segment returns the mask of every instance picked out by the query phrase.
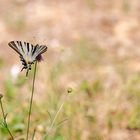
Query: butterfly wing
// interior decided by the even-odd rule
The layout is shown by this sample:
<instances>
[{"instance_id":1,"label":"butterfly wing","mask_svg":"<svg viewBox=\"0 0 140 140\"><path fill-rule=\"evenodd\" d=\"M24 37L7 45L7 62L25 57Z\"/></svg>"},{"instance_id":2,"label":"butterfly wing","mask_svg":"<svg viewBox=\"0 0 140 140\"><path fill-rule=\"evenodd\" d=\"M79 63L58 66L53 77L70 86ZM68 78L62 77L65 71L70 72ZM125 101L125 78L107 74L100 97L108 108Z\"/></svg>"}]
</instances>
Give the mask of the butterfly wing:
<instances>
[{"instance_id":1,"label":"butterfly wing","mask_svg":"<svg viewBox=\"0 0 140 140\"><path fill-rule=\"evenodd\" d=\"M32 57L32 52L34 48L34 47L31 43L18 41L12 41L7 44L13 49L21 56L26 60L27 59L31 61L31 62L34 61Z\"/></svg>"},{"instance_id":2,"label":"butterfly wing","mask_svg":"<svg viewBox=\"0 0 140 140\"><path fill-rule=\"evenodd\" d=\"M19 44L18 46L16 41L12 41L8 43L9 46L16 51L19 55L23 55L23 52L20 51L19 46Z\"/></svg>"},{"instance_id":3,"label":"butterfly wing","mask_svg":"<svg viewBox=\"0 0 140 140\"><path fill-rule=\"evenodd\" d=\"M32 55L35 60L37 56L42 54L43 53L47 51L47 46L46 45L42 45L40 46L37 44L34 48L32 52Z\"/></svg>"},{"instance_id":4,"label":"butterfly wing","mask_svg":"<svg viewBox=\"0 0 140 140\"><path fill-rule=\"evenodd\" d=\"M35 46L34 47L31 43L18 41L12 41L7 44L13 49L20 55L22 55L24 59L29 58L33 61L35 60L37 56L47 51L47 47L48 46L44 45L39 46L38 44Z\"/></svg>"}]
</instances>

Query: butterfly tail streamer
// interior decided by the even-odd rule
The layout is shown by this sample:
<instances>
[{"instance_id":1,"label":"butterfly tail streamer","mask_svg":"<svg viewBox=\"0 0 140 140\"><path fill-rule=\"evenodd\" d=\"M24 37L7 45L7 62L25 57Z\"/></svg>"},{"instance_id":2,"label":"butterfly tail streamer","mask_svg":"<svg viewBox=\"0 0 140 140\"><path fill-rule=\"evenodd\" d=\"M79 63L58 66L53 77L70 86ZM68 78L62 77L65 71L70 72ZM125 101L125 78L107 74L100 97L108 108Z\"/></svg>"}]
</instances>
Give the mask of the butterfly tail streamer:
<instances>
[{"instance_id":1,"label":"butterfly tail streamer","mask_svg":"<svg viewBox=\"0 0 140 140\"><path fill-rule=\"evenodd\" d=\"M28 75L29 69L27 69L26 73L26 77L28 77Z\"/></svg>"}]
</instances>

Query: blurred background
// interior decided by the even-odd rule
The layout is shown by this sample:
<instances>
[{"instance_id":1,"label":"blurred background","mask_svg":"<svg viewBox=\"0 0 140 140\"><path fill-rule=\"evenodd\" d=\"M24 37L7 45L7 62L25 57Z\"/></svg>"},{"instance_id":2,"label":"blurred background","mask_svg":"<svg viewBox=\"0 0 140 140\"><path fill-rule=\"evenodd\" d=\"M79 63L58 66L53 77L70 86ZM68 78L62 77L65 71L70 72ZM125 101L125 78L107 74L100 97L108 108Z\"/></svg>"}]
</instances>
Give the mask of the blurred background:
<instances>
[{"instance_id":1,"label":"blurred background","mask_svg":"<svg viewBox=\"0 0 140 140\"><path fill-rule=\"evenodd\" d=\"M47 53L43 54L45 60L38 64L37 71L34 100L31 123L31 135L35 127L37 129L36 136L36 140L41 140L46 133L50 122L49 112L52 118L63 101L66 102L56 121L55 126L61 122L67 119L63 124L53 130L48 140L140 140L140 49L140 0L10 0L0 0L0 35L0 93L4 94L3 102L6 114L8 112L7 121L12 132L17 140L23 140L26 132L27 115L32 84L33 68L27 80L25 77L25 71L19 72L22 67L18 54L8 46L8 42L15 40L27 41L33 44L45 44L49 47ZM9 136L4 128L1 126L0 137L1 140L9 140ZM73 88L73 92L68 96L67 101L64 97L67 93L69 87ZM2 119L2 115L0 111L0 119Z\"/></svg>"}]
</instances>

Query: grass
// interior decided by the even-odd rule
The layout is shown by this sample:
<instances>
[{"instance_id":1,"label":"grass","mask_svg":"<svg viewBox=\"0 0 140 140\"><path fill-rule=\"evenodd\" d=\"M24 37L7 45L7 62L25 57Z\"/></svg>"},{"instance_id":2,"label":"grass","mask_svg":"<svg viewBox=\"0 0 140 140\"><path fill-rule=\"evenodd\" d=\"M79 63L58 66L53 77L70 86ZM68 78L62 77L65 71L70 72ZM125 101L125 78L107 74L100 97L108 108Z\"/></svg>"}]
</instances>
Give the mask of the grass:
<instances>
[{"instance_id":1,"label":"grass","mask_svg":"<svg viewBox=\"0 0 140 140\"><path fill-rule=\"evenodd\" d=\"M47 63L43 63L44 67L39 65L37 74L38 76L36 83L46 86L44 90L40 88L36 87L35 101L33 102L33 106L30 133L31 136L40 139L47 134L48 130L52 130L47 140L84 140L82 139L91 140L108 140L108 138L112 132L118 129L131 130L139 130L139 118L140 114L139 103L140 91L139 87L140 81L139 74L130 74L125 66L126 66L125 60L123 58L123 63L118 62L115 52L113 57L113 61L108 61L111 56L108 57L108 52L86 38L82 38L74 44L72 49L70 58L67 58L63 52L61 57L66 61L60 61L63 59L58 59L51 63L52 58L48 56ZM5 84L5 102L4 104L6 112L8 112L7 121L14 136L24 138L26 137L26 125L28 113L27 109L28 105L27 102L29 99L29 93L31 89L31 85L27 84L27 81L21 73L16 82L13 82L8 75ZM67 101L64 106L62 100L68 86L73 87L73 94L69 95ZM0 135L0 139L6 140L9 139L9 135L5 129L1 128ZM31 83L30 77L31 79L33 76L33 72L30 73L29 82ZM63 109L59 112L59 108L63 106ZM59 115L55 115L58 111ZM105 136L104 131L107 133Z\"/></svg>"},{"instance_id":2,"label":"grass","mask_svg":"<svg viewBox=\"0 0 140 140\"><path fill-rule=\"evenodd\" d=\"M80 123L78 119L82 117L83 119L84 120L89 121L93 121L94 123L95 117L96 116L92 116L88 115L84 116L85 115L78 112L84 112L83 108L89 108L86 104L81 106L77 108L73 108L73 104L75 106L79 106L79 103L76 101L78 96L86 96L82 93L84 92L92 95L92 93L95 89L95 95L96 97L96 92L100 92L102 89L100 81L97 80L97 81L91 84L90 82L86 81L81 84L75 89L74 90L74 94L69 98L62 111L58 116L54 113L58 110L57 114L58 113L59 113L58 107L62 108L63 104L60 99L64 96L63 95L64 91L67 87L62 88L59 84L59 80L64 74L68 73L72 75L73 73L70 72L71 68L66 68L67 66L71 64L71 60L69 60L63 63L59 61L54 66L48 75L50 76L49 79L49 90L46 95L44 101L37 103L33 103L34 107L32 111L32 117L33 115L30 132L31 134L34 132L34 128L36 128L36 132L35 137L39 135L45 135L47 131L49 126L51 130L53 127L53 132L51 133L51 137L48 138L51 140L51 139L55 140L60 139L60 140L67 139L67 135L68 136L72 139L81 139L82 130L83 126L77 130L75 127ZM28 87L30 88L26 83L28 82L21 76L20 75L16 82L13 83L13 81L7 78L5 82L5 88L6 94L5 98L6 102L5 103L6 109L8 113L9 114L7 119L14 136L19 137L20 135L23 139L25 136L26 130L25 132L26 127L25 122L28 121L24 118L27 118L27 100L23 100L24 96L28 96L29 98L29 94L25 93L23 89ZM0 138L6 139L9 138L9 135L3 131L3 127L1 132ZM55 120L51 122L49 116L48 111L50 112L51 116L51 117ZM88 57L86 56L80 55L77 59L81 59L84 57ZM65 129L66 135L62 134ZM87 53L91 50L88 49L86 53ZM86 41L84 40L85 44L86 46ZM32 72L30 76L33 76ZM19 105L19 108L15 107ZM83 102L83 99L80 101ZM47 102L45 101L47 98ZM13 114L17 114L16 116ZM68 121L64 121L68 119ZM40 131L40 127L42 128ZM19 111L22 110L22 112ZM90 57L89 60L90 62ZM76 67L76 62L75 65ZM56 116L55 118L53 117ZM78 118L75 117L77 116Z\"/></svg>"},{"instance_id":3,"label":"grass","mask_svg":"<svg viewBox=\"0 0 140 140\"><path fill-rule=\"evenodd\" d=\"M30 133L30 129L31 125L30 120L31 122L31 117L33 101L34 91L35 84L36 70L37 66L37 62L36 62L34 71L33 80L32 88L32 92L30 100L29 112L27 113L28 115L27 127L26 140L31 139L29 138ZM14 90L17 85L20 88L24 83L25 82L21 82L18 80L19 81L15 84L11 81L13 80L8 80L5 82L6 96L12 104L12 96L14 96L15 90ZM54 116L54 117L51 121L51 123L48 130L44 132L45 138L44 136L43 140L47 140L46 139L54 128L55 126L54 127L57 118L59 114L62 109L63 106L66 99L64 99L55 115ZM18 116L20 115L17 115L17 119L15 116L12 121L13 122L12 129L15 133L20 132L24 132L26 131L22 129L25 129L25 123L19 122L18 121ZM3 116L4 123L3 121L2 125L3 123L1 130L4 128L6 129L10 136L12 140L14 140L14 137L10 130L8 126L7 119L7 115L5 115L2 103L2 100L1 103L1 108ZM37 127L36 125L34 131L33 129L32 140L35 138L36 130L37 132ZM66 121L67 120L63 120L57 124L56 127L60 126L64 121ZM67 94L72 92L72 89L68 89ZM22 120L20 119L26 115L20 116L19 118L20 122ZM50 113L49 112L50 118L52 118ZM22 119L24 119L23 122L25 122L25 118ZM4 135L2 135L2 138L4 138ZM19 105L17 101L16 103ZM24 81L23 78L22 81ZM22 84L19 84L20 83Z\"/></svg>"},{"instance_id":4,"label":"grass","mask_svg":"<svg viewBox=\"0 0 140 140\"><path fill-rule=\"evenodd\" d=\"M65 63L60 62L58 61L55 66L50 71L50 79L49 91L46 97L48 102L44 101L38 104L33 103L34 107L32 111L33 112L32 116L33 116L30 129L31 134L36 126L36 135L45 135L48 129L53 129L51 136L48 137L49 140L64 140L68 138L73 139L80 140L83 136L83 135L87 130L92 131L96 131L96 134L89 134L88 139L101 139L102 137L100 131L95 129L98 124L97 117L96 115L90 114L89 110L95 109L95 103L88 102L92 99L93 101L102 93L104 88L102 79L95 78L97 80L91 82L87 79L83 79L78 86L74 89L74 93L65 105L62 112L60 113L58 117L55 113L58 108L61 103L60 110L63 104L59 99L60 99L65 88L61 88L60 85L59 80L61 80L61 76L67 74L71 75L75 74L71 72L71 64L73 66L72 70L80 69L76 66L80 61L80 65L87 64L85 65L91 64L93 59L99 59L98 55L103 51L95 47L94 52L94 58L92 56L91 50L89 46L91 45L86 39L82 40L76 45L78 46L76 52L80 55L74 56L73 60L69 60ZM27 111L25 111L28 105L24 105L21 101L17 101L20 95L16 93L22 87L26 86L26 80L24 83L24 77L23 79L19 77L16 84L13 84L12 81L8 80L5 83L5 88L7 92L6 97L8 99L11 106L8 110L13 110L11 119L8 125L12 126L13 135L17 136L21 135L25 136L25 124L27 115ZM21 112L14 107L19 104L20 106L20 110L25 110L19 114L21 115L13 116L14 112ZM56 129L54 129L55 125L68 118L68 121L61 125ZM51 122L50 120L49 114L46 112L49 111L51 116L55 116ZM83 47L88 46L82 50L78 47L83 44ZM2 137L8 138L9 136L2 133ZM77 100L80 96L80 102ZM42 130L39 129L40 125L42 128ZM88 60L88 63L84 60ZM14 100L17 100L16 104ZM83 61L81 64L81 59ZM94 64L97 62L95 60ZM59 110L56 112L59 113ZM65 131L65 134L62 132ZM72 64L73 62L76 64ZM56 120L57 117L57 122Z\"/></svg>"},{"instance_id":5,"label":"grass","mask_svg":"<svg viewBox=\"0 0 140 140\"><path fill-rule=\"evenodd\" d=\"M1 122L2 127L4 127L6 129L10 136L12 140L14 140L14 138L9 128L7 121L7 114L5 114L3 106L2 99L3 95L0 95L0 106L2 111L3 121L4 122Z\"/></svg>"},{"instance_id":6,"label":"grass","mask_svg":"<svg viewBox=\"0 0 140 140\"><path fill-rule=\"evenodd\" d=\"M21 72L15 82L10 75L10 69L12 64L16 63L15 56L11 54L4 44L11 38L36 41L38 40L42 43L50 43L49 52L42 65L39 64L38 68L35 91L31 121L30 134L38 140L41 140L46 133L57 111L61 104L61 100L66 92L67 87L73 87L73 94L71 94L57 118L48 140L110 140L131 139L130 134L135 133L132 139L139 140L140 120L140 102L139 47L139 27L137 21L139 21L138 8L139 2L127 0L109 1L100 1L94 0L76 1L60 1L58 5L54 1L48 2L42 1L37 3L32 1L26 2L18 2L14 3L9 1L2 2L2 7L7 7L1 9L1 24L0 24L2 36L0 56L0 72L1 80L0 87L4 92L3 105L6 113L8 113L7 120L9 128L15 137L19 140L26 138L26 125L28 113L28 103L32 86L31 81L34 73L31 71L28 81ZM9 140L10 137L6 129L0 126L0 140ZM56 127L60 122L66 119L69 121L64 121L61 126ZM2 112L0 112L0 119L2 122ZM128 20L131 24L124 24ZM32 39L34 35L36 40ZM76 12L80 10L82 12Z\"/></svg>"}]
</instances>

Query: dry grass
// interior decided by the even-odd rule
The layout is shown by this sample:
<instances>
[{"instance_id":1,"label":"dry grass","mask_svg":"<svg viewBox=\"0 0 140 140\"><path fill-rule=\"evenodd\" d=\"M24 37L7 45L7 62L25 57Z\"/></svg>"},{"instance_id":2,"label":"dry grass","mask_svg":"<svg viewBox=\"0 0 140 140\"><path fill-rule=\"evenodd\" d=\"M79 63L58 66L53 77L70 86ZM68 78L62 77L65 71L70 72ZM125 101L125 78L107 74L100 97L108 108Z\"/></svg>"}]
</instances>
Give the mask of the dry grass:
<instances>
[{"instance_id":1,"label":"dry grass","mask_svg":"<svg viewBox=\"0 0 140 140\"><path fill-rule=\"evenodd\" d=\"M66 1L62 0L58 2L57 0L37 1L17 0L9 1L1 0L0 19L0 30L1 36L0 41L1 45L0 56L0 91L4 93L4 105L8 114L8 120L11 129L16 137L24 137L26 125L25 125L29 95L31 87L31 81L24 78L24 73L21 73L15 81L10 72L14 64L19 65L19 60L17 55L8 47L7 43L12 40L16 40L29 41L33 43L47 44L49 49L44 58L44 62L39 64L37 72L37 77L35 91L35 98L32 119L32 128L37 127L36 139L40 140L42 136L47 131L49 124L49 116L47 110L53 116L61 103L61 99L66 93L67 87L73 87L73 92L66 102L62 112L60 114L56 123L57 123L67 118L70 119L59 128L53 131L50 140L98 140L102 139L107 140L139 140L140 118L140 77L139 73L140 69L139 57L140 53L140 47L139 7L140 3L139 0L111 0L76 0ZM8 140L8 134L1 128L0 135L0 139L4 140ZM29 79L33 76L32 72Z\"/></svg>"}]
</instances>

